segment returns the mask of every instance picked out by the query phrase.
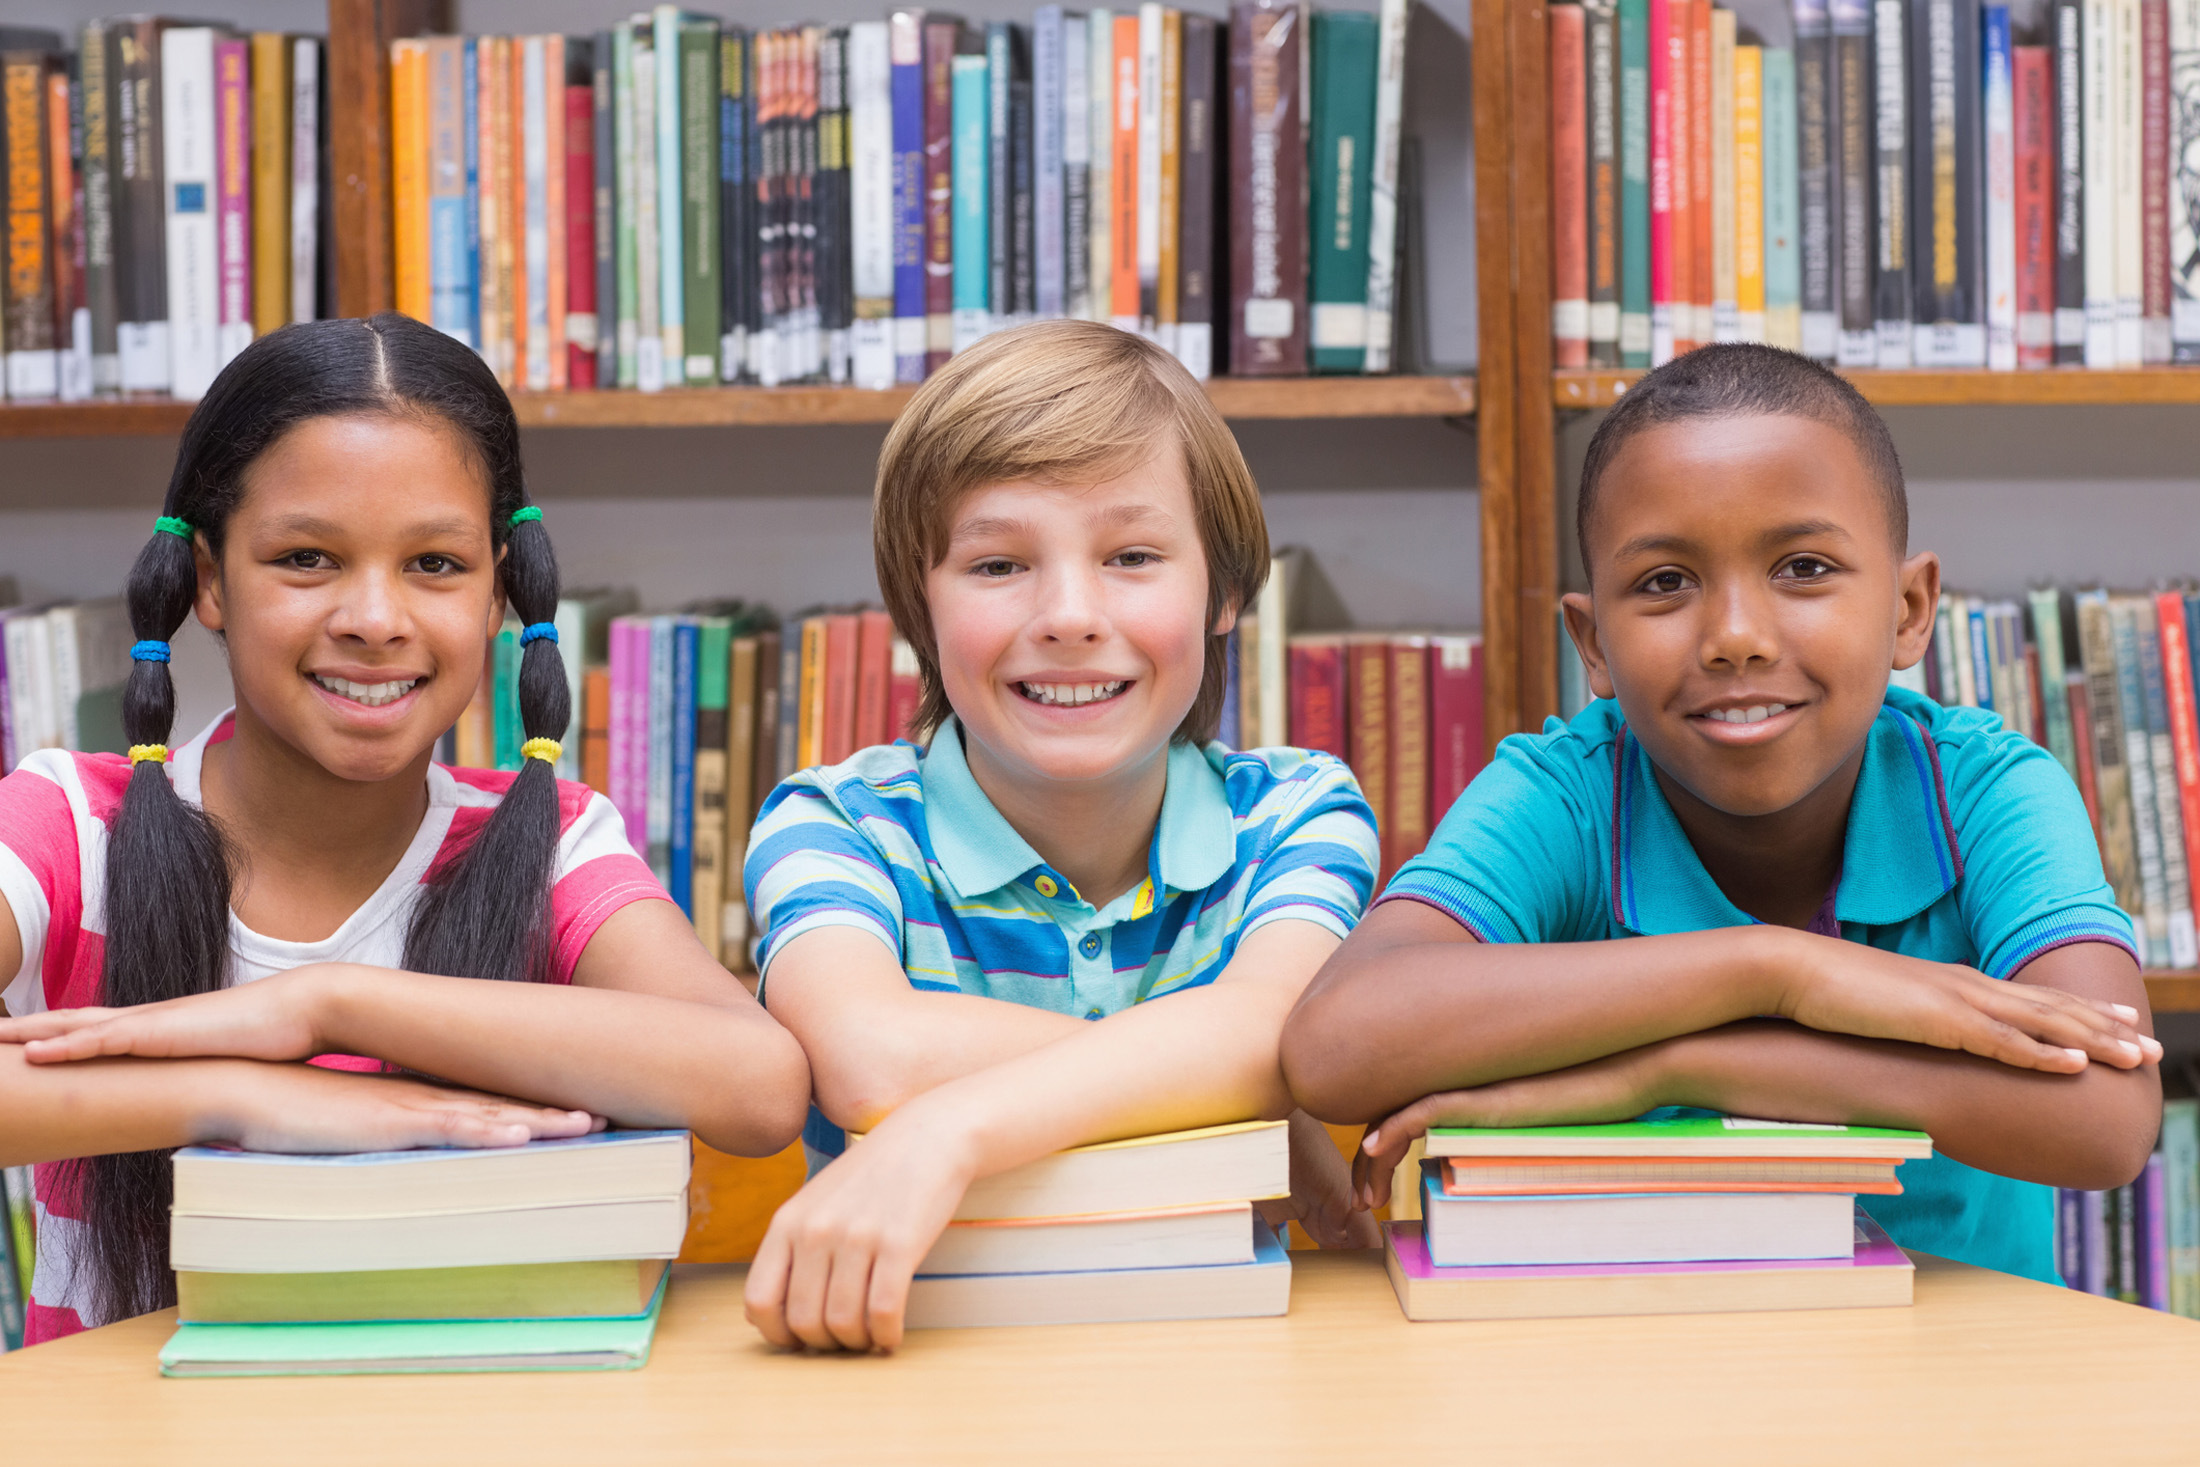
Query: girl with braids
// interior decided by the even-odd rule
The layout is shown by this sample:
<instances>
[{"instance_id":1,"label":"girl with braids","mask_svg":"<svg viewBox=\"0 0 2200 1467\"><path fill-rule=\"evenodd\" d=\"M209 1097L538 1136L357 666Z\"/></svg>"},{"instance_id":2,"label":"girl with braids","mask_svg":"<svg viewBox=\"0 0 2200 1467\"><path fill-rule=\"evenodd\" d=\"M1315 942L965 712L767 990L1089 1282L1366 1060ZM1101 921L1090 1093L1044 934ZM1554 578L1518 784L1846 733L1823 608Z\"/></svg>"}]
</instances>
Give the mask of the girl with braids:
<instances>
[{"instance_id":1,"label":"girl with braids","mask_svg":"<svg viewBox=\"0 0 2200 1467\"><path fill-rule=\"evenodd\" d=\"M223 370L185 428L163 512L128 581L135 664L124 697L130 756L41 751L0 784L0 1001L0 1165L37 1163L39 1246L29 1337L42 1340L173 1302L166 1257L170 1148L208 1141L281 1152L508 1145L615 1124L689 1127L720 1150L769 1155L798 1134L810 1083L801 1051L708 953L627 843L610 802L552 772L570 701L555 643L556 560L539 511L526 501L515 418L492 373L463 345L407 317L291 325L256 342ZM438 767L432 747L469 701L508 602L527 627L518 695L528 755L518 775ZM172 751L168 641L192 612L226 644L236 707ZM434 1075L459 1090L377 1071Z\"/></svg>"}]
</instances>

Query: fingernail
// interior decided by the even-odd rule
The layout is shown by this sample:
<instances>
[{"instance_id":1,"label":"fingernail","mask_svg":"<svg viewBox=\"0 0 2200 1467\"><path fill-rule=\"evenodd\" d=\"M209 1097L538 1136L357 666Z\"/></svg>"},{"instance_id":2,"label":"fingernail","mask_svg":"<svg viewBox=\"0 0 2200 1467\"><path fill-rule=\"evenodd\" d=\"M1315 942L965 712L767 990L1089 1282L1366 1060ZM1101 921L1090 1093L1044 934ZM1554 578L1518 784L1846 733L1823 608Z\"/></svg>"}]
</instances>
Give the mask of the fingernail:
<instances>
[{"instance_id":1,"label":"fingernail","mask_svg":"<svg viewBox=\"0 0 2200 1467\"><path fill-rule=\"evenodd\" d=\"M2112 1004L2111 1007L2114 1012L2128 1020L2135 1020L2137 1016L2137 1009L2131 1006L2120 1004Z\"/></svg>"},{"instance_id":2,"label":"fingernail","mask_svg":"<svg viewBox=\"0 0 2200 1467\"><path fill-rule=\"evenodd\" d=\"M1362 1149L1371 1156L1379 1150L1380 1132L1370 1130L1363 1138Z\"/></svg>"},{"instance_id":3,"label":"fingernail","mask_svg":"<svg viewBox=\"0 0 2200 1467\"><path fill-rule=\"evenodd\" d=\"M2160 1058L2163 1052L2163 1047L2158 1040L2143 1035L2140 1042L2152 1058Z\"/></svg>"},{"instance_id":4,"label":"fingernail","mask_svg":"<svg viewBox=\"0 0 2200 1467\"><path fill-rule=\"evenodd\" d=\"M2136 1059L2142 1056L2142 1052L2137 1044L2126 1041L2119 1041L2118 1045L2121 1050L2128 1053Z\"/></svg>"},{"instance_id":5,"label":"fingernail","mask_svg":"<svg viewBox=\"0 0 2200 1467\"><path fill-rule=\"evenodd\" d=\"M2075 1048L2066 1048L2061 1051L2082 1065L2088 1062L2089 1058L2085 1050Z\"/></svg>"}]
</instances>

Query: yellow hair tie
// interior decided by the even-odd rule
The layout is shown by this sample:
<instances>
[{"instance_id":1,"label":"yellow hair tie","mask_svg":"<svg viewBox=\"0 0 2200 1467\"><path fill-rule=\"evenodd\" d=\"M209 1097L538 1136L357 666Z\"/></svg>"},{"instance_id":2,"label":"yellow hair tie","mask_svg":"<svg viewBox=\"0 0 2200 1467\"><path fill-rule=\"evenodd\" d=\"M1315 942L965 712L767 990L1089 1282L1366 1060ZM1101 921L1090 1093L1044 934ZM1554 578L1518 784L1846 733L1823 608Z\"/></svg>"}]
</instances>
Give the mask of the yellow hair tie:
<instances>
[{"instance_id":1,"label":"yellow hair tie","mask_svg":"<svg viewBox=\"0 0 2200 1467\"><path fill-rule=\"evenodd\" d=\"M144 745L133 745L127 753L133 767L140 762L152 761L166 763L170 758L170 749L164 744L148 744Z\"/></svg>"},{"instance_id":2,"label":"yellow hair tie","mask_svg":"<svg viewBox=\"0 0 2200 1467\"><path fill-rule=\"evenodd\" d=\"M521 747L522 759L540 759L554 765L562 755L562 744L557 740L545 738L536 738L525 741Z\"/></svg>"}]
</instances>

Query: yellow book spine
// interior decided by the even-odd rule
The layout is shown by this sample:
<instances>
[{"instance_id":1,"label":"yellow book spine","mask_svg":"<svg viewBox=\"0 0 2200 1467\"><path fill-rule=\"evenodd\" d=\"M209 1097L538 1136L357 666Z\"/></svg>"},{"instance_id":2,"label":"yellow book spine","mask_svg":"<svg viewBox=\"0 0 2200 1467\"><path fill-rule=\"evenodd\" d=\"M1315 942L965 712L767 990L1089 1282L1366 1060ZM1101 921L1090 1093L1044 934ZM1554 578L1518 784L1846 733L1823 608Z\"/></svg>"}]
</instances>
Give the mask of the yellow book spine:
<instances>
[{"instance_id":1,"label":"yellow book spine","mask_svg":"<svg viewBox=\"0 0 2200 1467\"><path fill-rule=\"evenodd\" d=\"M1756 46L1737 46L1734 59L1735 252L1738 312L1741 340L1760 343L1766 341L1762 127L1762 49Z\"/></svg>"},{"instance_id":2,"label":"yellow book spine","mask_svg":"<svg viewBox=\"0 0 2200 1467\"><path fill-rule=\"evenodd\" d=\"M825 638L826 623L822 617L811 617L803 622L798 694L797 764L800 769L822 765L822 751Z\"/></svg>"},{"instance_id":3,"label":"yellow book spine","mask_svg":"<svg viewBox=\"0 0 2200 1467\"><path fill-rule=\"evenodd\" d=\"M252 311L255 335L263 335L288 322L290 316L291 110L291 38L279 32L256 32L250 39L252 146L252 210L253 260Z\"/></svg>"},{"instance_id":4,"label":"yellow book spine","mask_svg":"<svg viewBox=\"0 0 2200 1467\"><path fill-rule=\"evenodd\" d=\"M1181 169L1182 11L1172 8L1163 11L1160 134L1159 243L1156 314L1157 335L1162 346L1173 354L1177 349L1177 328L1180 316L1179 293L1180 173Z\"/></svg>"},{"instance_id":5,"label":"yellow book spine","mask_svg":"<svg viewBox=\"0 0 2200 1467\"><path fill-rule=\"evenodd\" d=\"M426 323L430 317L430 299L426 138L426 54L423 42L405 37L391 42L391 131L392 205L396 309Z\"/></svg>"}]
</instances>

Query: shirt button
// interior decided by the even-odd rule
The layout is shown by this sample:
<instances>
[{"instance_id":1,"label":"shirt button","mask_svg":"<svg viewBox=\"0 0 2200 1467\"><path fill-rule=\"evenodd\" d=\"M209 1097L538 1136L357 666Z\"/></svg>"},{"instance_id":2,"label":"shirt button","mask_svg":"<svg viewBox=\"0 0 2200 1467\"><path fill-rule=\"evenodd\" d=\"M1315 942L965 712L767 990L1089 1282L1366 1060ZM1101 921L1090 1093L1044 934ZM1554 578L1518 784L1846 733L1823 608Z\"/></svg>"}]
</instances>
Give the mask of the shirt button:
<instances>
[{"instance_id":1,"label":"shirt button","mask_svg":"<svg viewBox=\"0 0 2200 1467\"><path fill-rule=\"evenodd\" d=\"M1094 1007L1089 1010L1085 1016L1089 1020L1097 1020L1104 1017L1103 1011L1098 1007Z\"/></svg>"},{"instance_id":2,"label":"shirt button","mask_svg":"<svg viewBox=\"0 0 2200 1467\"><path fill-rule=\"evenodd\" d=\"M1051 899L1057 895L1059 890L1059 885L1054 879L1046 875L1041 875L1034 881L1034 887L1042 897Z\"/></svg>"},{"instance_id":3,"label":"shirt button","mask_svg":"<svg viewBox=\"0 0 2200 1467\"><path fill-rule=\"evenodd\" d=\"M1101 940L1097 934L1088 934L1081 941L1079 945L1080 950L1088 959L1097 956L1101 948Z\"/></svg>"}]
</instances>

